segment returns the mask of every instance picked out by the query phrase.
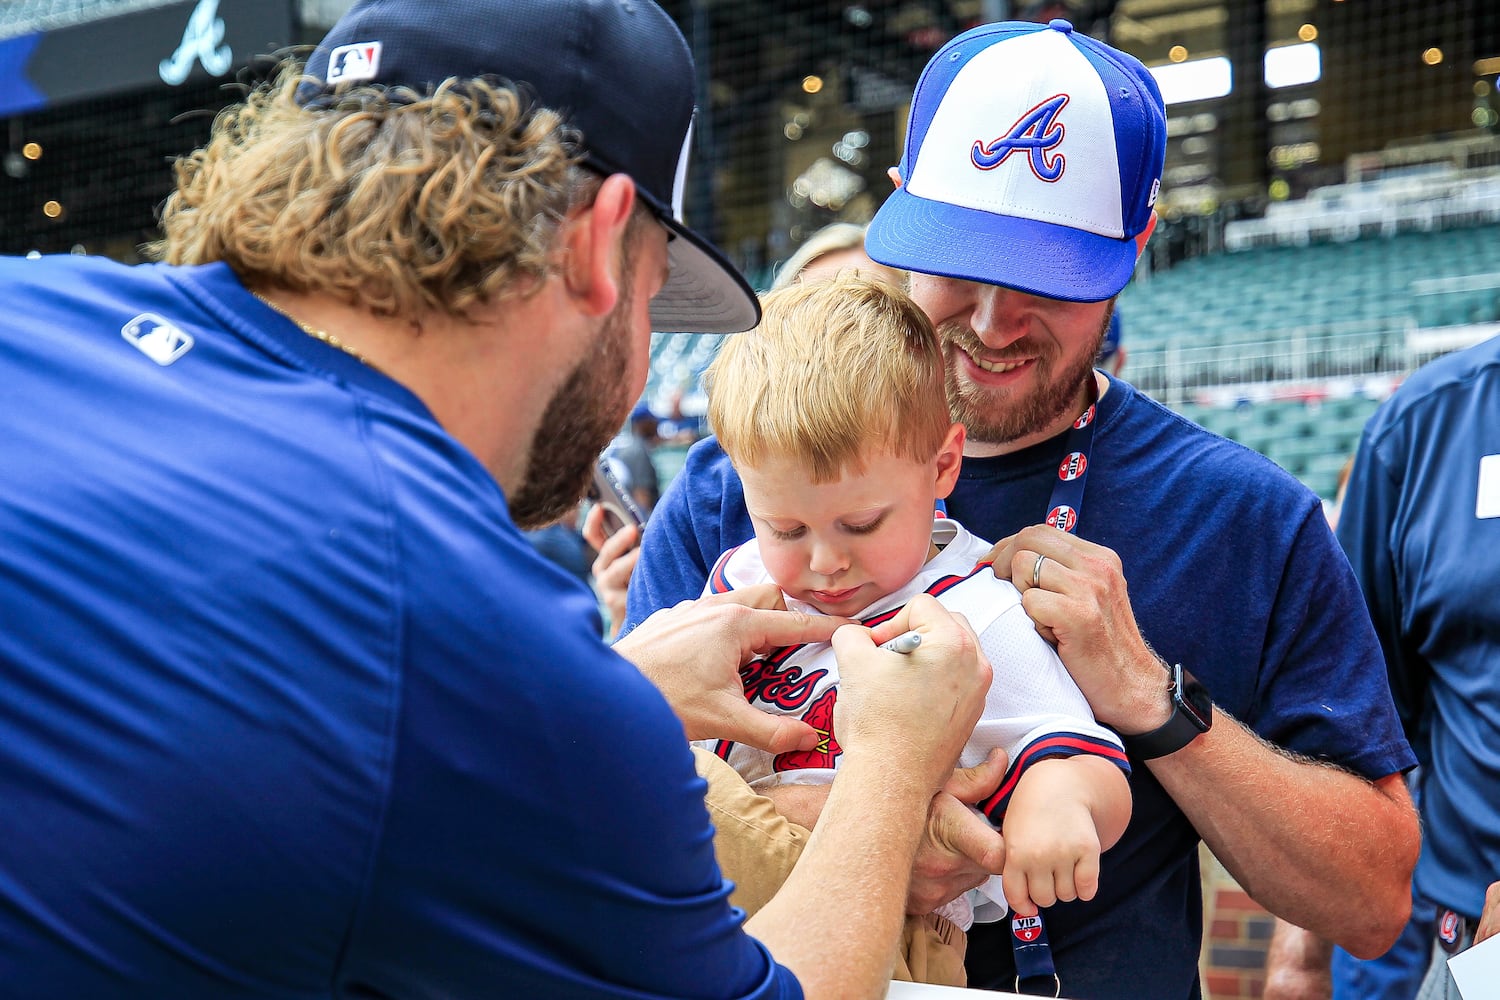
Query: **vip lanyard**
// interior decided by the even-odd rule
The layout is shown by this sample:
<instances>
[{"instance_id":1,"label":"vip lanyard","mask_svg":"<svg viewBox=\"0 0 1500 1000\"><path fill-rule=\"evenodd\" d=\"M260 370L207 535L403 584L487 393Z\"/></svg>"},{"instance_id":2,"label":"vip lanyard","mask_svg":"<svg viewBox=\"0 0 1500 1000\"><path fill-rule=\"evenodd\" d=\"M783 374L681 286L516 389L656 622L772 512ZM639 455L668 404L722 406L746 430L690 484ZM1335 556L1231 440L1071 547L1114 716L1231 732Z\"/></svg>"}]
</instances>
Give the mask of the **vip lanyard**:
<instances>
[{"instance_id":1,"label":"vip lanyard","mask_svg":"<svg viewBox=\"0 0 1500 1000\"><path fill-rule=\"evenodd\" d=\"M1089 466L1092 441L1097 413L1097 401L1091 397L1090 404L1069 430L1066 443L1067 451L1059 465L1045 521L1049 525L1070 533L1075 533L1081 512L1085 485Z\"/></svg>"},{"instance_id":2,"label":"vip lanyard","mask_svg":"<svg viewBox=\"0 0 1500 1000\"><path fill-rule=\"evenodd\" d=\"M1080 518L1097 411L1097 390L1091 374L1090 403L1068 432L1065 454L1058 467L1045 521L1049 525L1074 534ZM1060 980L1056 973L1046 929L1040 913L1034 916L1021 916L1011 912L1011 938L1017 975L1015 987L1019 993L1021 981L1036 978L1052 978L1056 997L1061 991Z\"/></svg>"}]
</instances>

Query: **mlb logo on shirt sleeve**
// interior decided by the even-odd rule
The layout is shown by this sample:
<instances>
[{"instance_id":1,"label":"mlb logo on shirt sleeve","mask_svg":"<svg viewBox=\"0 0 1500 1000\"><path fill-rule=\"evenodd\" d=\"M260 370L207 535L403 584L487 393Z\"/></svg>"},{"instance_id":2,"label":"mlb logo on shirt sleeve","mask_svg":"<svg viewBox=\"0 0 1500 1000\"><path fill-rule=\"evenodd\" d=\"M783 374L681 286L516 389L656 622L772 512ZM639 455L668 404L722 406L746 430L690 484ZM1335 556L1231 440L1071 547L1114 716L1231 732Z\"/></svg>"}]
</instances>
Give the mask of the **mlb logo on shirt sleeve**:
<instances>
[{"instance_id":1,"label":"mlb logo on shirt sleeve","mask_svg":"<svg viewBox=\"0 0 1500 1000\"><path fill-rule=\"evenodd\" d=\"M163 366L170 365L183 356L194 345L194 338L171 322L154 313L145 313L132 318L121 330L121 336L157 364Z\"/></svg>"}]
</instances>

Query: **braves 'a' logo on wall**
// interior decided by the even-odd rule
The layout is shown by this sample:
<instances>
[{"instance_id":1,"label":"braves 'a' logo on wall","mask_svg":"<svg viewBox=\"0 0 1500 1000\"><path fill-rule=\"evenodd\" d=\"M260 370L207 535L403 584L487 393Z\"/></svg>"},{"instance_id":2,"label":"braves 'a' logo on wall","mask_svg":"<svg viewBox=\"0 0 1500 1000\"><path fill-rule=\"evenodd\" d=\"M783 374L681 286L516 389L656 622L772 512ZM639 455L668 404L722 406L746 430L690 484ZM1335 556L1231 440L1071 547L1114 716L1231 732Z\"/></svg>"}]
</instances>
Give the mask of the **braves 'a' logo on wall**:
<instances>
[{"instance_id":1,"label":"braves 'a' logo on wall","mask_svg":"<svg viewBox=\"0 0 1500 1000\"><path fill-rule=\"evenodd\" d=\"M1068 95L1059 94L1045 100L1021 116L1006 133L987 144L977 139L971 149L971 161L981 170L992 170L1014 153L1025 152L1032 172L1042 181L1055 182L1062 176L1066 167L1066 157L1057 151L1066 133L1065 127L1057 118L1070 99Z\"/></svg>"}]
</instances>

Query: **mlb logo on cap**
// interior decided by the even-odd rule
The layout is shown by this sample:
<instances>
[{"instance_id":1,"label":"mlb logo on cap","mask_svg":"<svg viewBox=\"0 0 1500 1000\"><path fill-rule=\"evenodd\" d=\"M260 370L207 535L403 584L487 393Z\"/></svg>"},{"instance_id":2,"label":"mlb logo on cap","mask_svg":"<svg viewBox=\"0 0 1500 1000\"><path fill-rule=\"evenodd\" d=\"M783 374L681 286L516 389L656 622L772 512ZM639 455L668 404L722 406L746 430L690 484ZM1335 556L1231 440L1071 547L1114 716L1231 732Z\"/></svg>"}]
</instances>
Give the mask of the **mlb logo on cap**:
<instances>
[{"instance_id":1,"label":"mlb logo on cap","mask_svg":"<svg viewBox=\"0 0 1500 1000\"><path fill-rule=\"evenodd\" d=\"M330 53L328 61L327 83L332 84L356 80L374 80L378 75L381 43L377 41L344 45L334 48Z\"/></svg>"},{"instance_id":2,"label":"mlb logo on cap","mask_svg":"<svg viewBox=\"0 0 1500 1000\"><path fill-rule=\"evenodd\" d=\"M1074 30L1068 21L1004 22L973 28L942 47L925 68L914 95L901 174L902 186L885 202L868 229L867 252L880 264L1004 286L1053 299L1099 301L1116 295L1128 282L1152 226L1167 142L1164 105L1154 78L1138 60Z\"/></svg>"}]
</instances>

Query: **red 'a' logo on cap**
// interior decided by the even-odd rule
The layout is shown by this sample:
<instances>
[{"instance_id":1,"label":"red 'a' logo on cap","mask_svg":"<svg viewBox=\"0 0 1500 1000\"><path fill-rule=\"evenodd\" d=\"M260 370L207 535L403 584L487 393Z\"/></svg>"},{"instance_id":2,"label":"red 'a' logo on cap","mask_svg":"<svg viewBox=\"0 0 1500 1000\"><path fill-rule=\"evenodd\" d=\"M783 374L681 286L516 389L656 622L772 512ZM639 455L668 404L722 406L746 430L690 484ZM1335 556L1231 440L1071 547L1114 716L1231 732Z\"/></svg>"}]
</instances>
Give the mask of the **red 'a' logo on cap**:
<instances>
[{"instance_id":1,"label":"red 'a' logo on cap","mask_svg":"<svg viewBox=\"0 0 1500 1000\"><path fill-rule=\"evenodd\" d=\"M971 162L981 170L993 170L1016 152L1026 156L1033 174L1039 179L1050 183L1059 180L1065 171L1066 157L1057 151L1067 130L1057 118L1070 99L1067 94L1057 94L1039 103L1020 117L1006 133L988 142L977 140L973 142L970 153Z\"/></svg>"}]
</instances>

